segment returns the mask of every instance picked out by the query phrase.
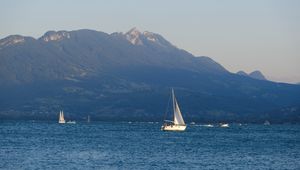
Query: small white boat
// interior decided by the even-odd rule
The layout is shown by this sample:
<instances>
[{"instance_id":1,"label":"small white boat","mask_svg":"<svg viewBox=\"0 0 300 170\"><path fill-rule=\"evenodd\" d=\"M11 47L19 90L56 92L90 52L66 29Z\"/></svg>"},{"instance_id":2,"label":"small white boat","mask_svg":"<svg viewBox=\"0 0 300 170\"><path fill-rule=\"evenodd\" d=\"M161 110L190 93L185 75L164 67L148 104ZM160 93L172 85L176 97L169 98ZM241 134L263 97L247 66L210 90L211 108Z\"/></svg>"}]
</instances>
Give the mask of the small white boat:
<instances>
[{"instance_id":1,"label":"small white boat","mask_svg":"<svg viewBox=\"0 0 300 170\"><path fill-rule=\"evenodd\" d=\"M264 125L271 125L269 121L267 119L264 123Z\"/></svg>"},{"instance_id":2,"label":"small white boat","mask_svg":"<svg viewBox=\"0 0 300 170\"><path fill-rule=\"evenodd\" d=\"M189 123L192 125L193 125L197 124L194 122Z\"/></svg>"},{"instance_id":3,"label":"small white boat","mask_svg":"<svg viewBox=\"0 0 300 170\"><path fill-rule=\"evenodd\" d=\"M76 124L76 121L69 121L65 122L68 124Z\"/></svg>"},{"instance_id":4,"label":"small white boat","mask_svg":"<svg viewBox=\"0 0 300 170\"><path fill-rule=\"evenodd\" d=\"M229 124L225 123L221 123L220 126L221 127L225 128L229 127Z\"/></svg>"},{"instance_id":5,"label":"small white boat","mask_svg":"<svg viewBox=\"0 0 300 170\"><path fill-rule=\"evenodd\" d=\"M174 91L172 88L172 93L173 109L173 113L174 117L173 121L168 120L164 120L164 124L161 126L161 130L166 131L183 131L185 130L187 126L184 121L182 115L177 101L175 97Z\"/></svg>"},{"instance_id":6,"label":"small white boat","mask_svg":"<svg viewBox=\"0 0 300 170\"><path fill-rule=\"evenodd\" d=\"M66 123L65 118L64 120L64 115L63 111L60 111L59 115L59 119L58 123L62 124Z\"/></svg>"},{"instance_id":7,"label":"small white boat","mask_svg":"<svg viewBox=\"0 0 300 170\"><path fill-rule=\"evenodd\" d=\"M205 127L215 127L211 124L205 124L207 125L202 125Z\"/></svg>"}]
</instances>

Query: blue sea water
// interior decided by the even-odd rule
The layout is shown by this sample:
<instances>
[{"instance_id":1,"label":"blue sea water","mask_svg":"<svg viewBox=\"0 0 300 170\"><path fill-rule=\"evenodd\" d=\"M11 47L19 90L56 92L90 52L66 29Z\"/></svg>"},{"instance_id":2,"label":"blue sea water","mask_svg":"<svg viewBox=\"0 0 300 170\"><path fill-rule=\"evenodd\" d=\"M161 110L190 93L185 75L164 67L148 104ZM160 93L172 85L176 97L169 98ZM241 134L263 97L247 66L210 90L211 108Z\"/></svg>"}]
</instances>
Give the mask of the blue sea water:
<instances>
[{"instance_id":1,"label":"blue sea water","mask_svg":"<svg viewBox=\"0 0 300 170\"><path fill-rule=\"evenodd\" d=\"M228 128L221 128L216 126L211 128L199 125L189 125L185 132L164 132L160 131L161 123L149 122L142 123L114 122L100 122L69 124L59 124L55 122L8 122L2 121L0 124L0 169L300 169L300 125L274 125L268 126L247 124L249 125L232 125Z\"/></svg>"}]
</instances>

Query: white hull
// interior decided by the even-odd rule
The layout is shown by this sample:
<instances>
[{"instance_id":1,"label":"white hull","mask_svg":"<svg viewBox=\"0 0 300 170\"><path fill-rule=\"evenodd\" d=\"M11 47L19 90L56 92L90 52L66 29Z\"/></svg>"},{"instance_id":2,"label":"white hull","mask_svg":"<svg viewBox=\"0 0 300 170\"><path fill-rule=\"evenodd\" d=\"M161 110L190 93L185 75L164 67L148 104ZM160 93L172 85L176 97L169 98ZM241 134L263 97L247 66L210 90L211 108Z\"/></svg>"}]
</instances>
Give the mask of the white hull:
<instances>
[{"instance_id":1,"label":"white hull","mask_svg":"<svg viewBox=\"0 0 300 170\"><path fill-rule=\"evenodd\" d=\"M59 120L59 123L62 124L66 123L65 120Z\"/></svg>"},{"instance_id":2,"label":"white hull","mask_svg":"<svg viewBox=\"0 0 300 170\"><path fill-rule=\"evenodd\" d=\"M221 127L225 128L229 127L229 124L221 124Z\"/></svg>"},{"instance_id":3,"label":"white hull","mask_svg":"<svg viewBox=\"0 0 300 170\"><path fill-rule=\"evenodd\" d=\"M204 125L202 126L209 127L215 127L211 124L206 124L208 125Z\"/></svg>"},{"instance_id":4,"label":"white hull","mask_svg":"<svg viewBox=\"0 0 300 170\"><path fill-rule=\"evenodd\" d=\"M74 121L69 121L65 123L69 124L76 124L76 122Z\"/></svg>"},{"instance_id":5,"label":"white hull","mask_svg":"<svg viewBox=\"0 0 300 170\"><path fill-rule=\"evenodd\" d=\"M161 128L161 130L166 131L184 131L186 129L186 125L163 125Z\"/></svg>"}]
</instances>

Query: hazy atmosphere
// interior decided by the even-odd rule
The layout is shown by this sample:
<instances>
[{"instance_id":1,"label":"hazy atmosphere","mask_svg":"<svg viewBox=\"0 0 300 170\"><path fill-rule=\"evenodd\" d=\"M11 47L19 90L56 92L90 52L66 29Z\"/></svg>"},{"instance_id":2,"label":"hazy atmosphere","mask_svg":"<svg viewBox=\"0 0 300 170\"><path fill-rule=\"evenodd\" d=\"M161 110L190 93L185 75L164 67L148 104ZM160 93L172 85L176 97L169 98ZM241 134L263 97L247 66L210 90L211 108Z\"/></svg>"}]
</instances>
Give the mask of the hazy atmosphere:
<instances>
[{"instance_id":1,"label":"hazy atmosphere","mask_svg":"<svg viewBox=\"0 0 300 170\"><path fill-rule=\"evenodd\" d=\"M299 54L300 34L300 1L295 0L281 1L271 0L239 1L204 1L194 0L188 1L170 0L160 1L156 0L150 1L129 0L125 1L118 0L102 1L96 0L82 1L66 0L62 1L56 0L51 1L37 0L22 1L10 0L2 0L0 4L0 20L1 24L0 39L12 34L20 34L26 36L41 37L47 30L74 30L86 28L110 33L115 32L125 32L135 26L142 31L146 30L160 34L178 47L184 49L197 56L208 56L220 63L231 72L242 70L249 73L255 70L260 70L270 80L295 83L300 82L300 58Z\"/></svg>"},{"instance_id":2,"label":"hazy atmosphere","mask_svg":"<svg viewBox=\"0 0 300 170\"><path fill-rule=\"evenodd\" d=\"M300 21L300 0L205 0L79 0L0 0L0 169L139 169L171 170L178 169L282 169L293 170L300 168Z\"/></svg>"}]
</instances>

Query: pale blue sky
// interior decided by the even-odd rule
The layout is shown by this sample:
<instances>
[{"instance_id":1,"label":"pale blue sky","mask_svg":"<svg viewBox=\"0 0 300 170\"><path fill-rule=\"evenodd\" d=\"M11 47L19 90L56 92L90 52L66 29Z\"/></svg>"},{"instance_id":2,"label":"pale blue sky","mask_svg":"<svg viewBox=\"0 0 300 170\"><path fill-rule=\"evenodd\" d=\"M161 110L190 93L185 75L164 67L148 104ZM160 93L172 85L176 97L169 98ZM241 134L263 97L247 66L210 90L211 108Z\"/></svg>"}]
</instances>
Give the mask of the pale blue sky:
<instances>
[{"instance_id":1,"label":"pale blue sky","mask_svg":"<svg viewBox=\"0 0 300 170\"><path fill-rule=\"evenodd\" d=\"M159 33L176 46L186 50L197 56L205 55L211 57L232 72L243 70L247 72L260 69L269 79L288 82L300 82L300 1L296 0L231 0L226 1L218 0L209 0L205 1L197 0L153 0L149 1L137 0L47 0L0 0L0 39L12 34L30 35L37 38L49 30L73 30L85 28L92 29L109 33L116 32L125 32L134 26L143 31L149 31Z\"/></svg>"}]
</instances>

